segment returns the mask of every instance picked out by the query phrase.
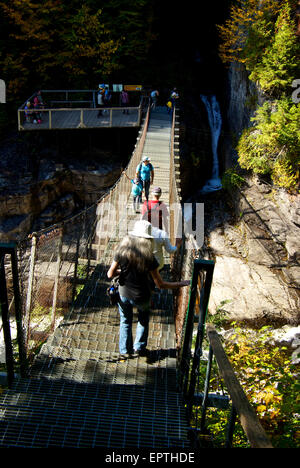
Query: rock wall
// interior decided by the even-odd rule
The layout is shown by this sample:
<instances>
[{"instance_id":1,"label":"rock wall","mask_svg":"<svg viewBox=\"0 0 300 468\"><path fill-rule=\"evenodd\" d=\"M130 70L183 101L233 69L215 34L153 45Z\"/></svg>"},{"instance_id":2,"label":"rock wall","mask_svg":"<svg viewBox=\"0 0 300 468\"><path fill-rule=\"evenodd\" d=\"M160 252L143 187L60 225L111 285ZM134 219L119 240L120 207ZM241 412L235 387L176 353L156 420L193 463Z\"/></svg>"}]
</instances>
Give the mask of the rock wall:
<instances>
[{"instance_id":1,"label":"rock wall","mask_svg":"<svg viewBox=\"0 0 300 468\"><path fill-rule=\"evenodd\" d=\"M33 172L19 173L18 176L7 170L0 180L0 242L7 242L20 239L30 232L39 230L58 222L72 215L78 210L95 202L119 177L121 169L120 164L111 162L104 164L78 169L72 165L67 166L48 159L40 159L36 174Z\"/></svg>"},{"instance_id":2,"label":"rock wall","mask_svg":"<svg viewBox=\"0 0 300 468\"><path fill-rule=\"evenodd\" d=\"M255 109L255 105L259 97L255 84L248 80L248 74L244 66L238 63L234 63L229 66L226 87L226 95L223 112L226 129L224 140L222 145L224 164L225 170L230 167L237 161L237 155L234 146L237 142L243 130L244 129L249 126L251 118Z\"/></svg>"},{"instance_id":3,"label":"rock wall","mask_svg":"<svg viewBox=\"0 0 300 468\"><path fill-rule=\"evenodd\" d=\"M241 192L237 192L232 200L232 213L236 213L231 216L222 199L214 203L214 216L206 222L207 242L206 246L209 256L215 260L215 267L213 283L210 300L210 309L213 314L219 311L225 312L229 320L237 320L254 327L262 326L268 324L279 326L286 324L299 324L300 318L300 304L299 233L300 227L297 223L297 219L292 213L299 212L300 207L299 198L291 199L281 191L277 192L269 191L269 187L263 187L252 180L252 184L244 188Z\"/></svg>"},{"instance_id":4,"label":"rock wall","mask_svg":"<svg viewBox=\"0 0 300 468\"><path fill-rule=\"evenodd\" d=\"M286 324L300 324L300 272L299 268L300 210L300 195L290 195L283 190L278 190L255 177L249 177L243 189L232 193L228 203L225 202L224 193L206 202L206 254L216 260L213 286L210 299L210 308L212 312L225 311L229 319L241 321L255 327L266 323L278 326ZM228 101L225 109L228 133L222 154L225 161L225 168L235 165L238 159L233 145L244 128L248 126L255 106L250 104L256 102L257 92L254 84L249 82L244 66L232 65L228 73Z\"/></svg>"}]
</instances>

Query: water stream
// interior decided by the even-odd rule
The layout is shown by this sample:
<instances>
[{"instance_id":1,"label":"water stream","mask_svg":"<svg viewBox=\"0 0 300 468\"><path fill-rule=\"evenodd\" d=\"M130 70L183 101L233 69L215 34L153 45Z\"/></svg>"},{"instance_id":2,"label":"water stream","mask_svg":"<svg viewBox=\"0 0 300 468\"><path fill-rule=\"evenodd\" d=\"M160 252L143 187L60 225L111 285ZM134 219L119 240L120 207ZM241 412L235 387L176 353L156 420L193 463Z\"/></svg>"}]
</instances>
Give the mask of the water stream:
<instances>
[{"instance_id":1,"label":"water stream","mask_svg":"<svg viewBox=\"0 0 300 468\"><path fill-rule=\"evenodd\" d=\"M222 120L220 108L218 101L214 95L209 96L201 95L201 99L205 105L208 115L208 119L211 130L211 140L213 157L213 161L212 176L205 184L201 189L201 193L203 194L219 190L223 187L219 176L219 165L217 148L222 126Z\"/></svg>"}]
</instances>

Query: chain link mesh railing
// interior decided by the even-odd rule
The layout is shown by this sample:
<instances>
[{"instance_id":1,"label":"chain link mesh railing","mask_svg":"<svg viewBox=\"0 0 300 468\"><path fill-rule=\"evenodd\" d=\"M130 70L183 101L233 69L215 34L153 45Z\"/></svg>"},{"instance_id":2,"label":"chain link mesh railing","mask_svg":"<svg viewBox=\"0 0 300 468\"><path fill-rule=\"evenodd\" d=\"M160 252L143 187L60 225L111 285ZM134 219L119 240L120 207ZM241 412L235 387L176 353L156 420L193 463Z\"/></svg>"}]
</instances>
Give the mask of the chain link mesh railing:
<instances>
[{"instance_id":1,"label":"chain link mesh railing","mask_svg":"<svg viewBox=\"0 0 300 468\"><path fill-rule=\"evenodd\" d=\"M131 183L123 173L113 187L96 203L80 213L65 221L32 234L18 244L18 255L23 324L27 354L31 354L34 349L48 336L59 323L78 296L80 290L93 272L97 263L108 264L112 254L112 243L118 239L129 230L127 212L129 208L128 199L131 192ZM127 174L134 174L136 167L141 159L149 120L149 106L146 110L135 148L126 170Z\"/></svg>"}]
</instances>

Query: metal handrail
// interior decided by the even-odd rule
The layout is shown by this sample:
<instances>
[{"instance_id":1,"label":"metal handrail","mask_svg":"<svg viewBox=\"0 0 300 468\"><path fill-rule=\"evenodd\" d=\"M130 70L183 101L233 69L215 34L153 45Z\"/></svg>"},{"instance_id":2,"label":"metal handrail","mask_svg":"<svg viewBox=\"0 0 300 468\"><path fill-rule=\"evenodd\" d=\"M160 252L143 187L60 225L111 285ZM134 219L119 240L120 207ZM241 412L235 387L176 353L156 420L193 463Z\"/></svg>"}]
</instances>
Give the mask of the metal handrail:
<instances>
[{"instance_id":1,"label":"metal handrail","mask_svg":"<svg viewBox=\"0 0 300 468\"><path fill-rule=\"evenodd\" d=\"M196 372L202 352L202 346L205 322L214 268L214 262L209 260L204 260L194 259L189 299L185 320L184 330L179 359L179 375L180 385L184 395L189 401L194 394L195 388L195 376ZM199 316L198 330L195 347L197 351L194 355L191 368L191 353L193 332L194 328L195 308L196 302L198 302L200 311ZM199 289L199 279L201 283ZM205 271L207 276L204 277Z\"/></svg>"},{"instance_id":2,"label":"metal handrail","mask_svg":"<svg viewBox=\"0 0 300 468\"><path fill-rule=\"evenodd\" d=\"M187 405L187 417L191 421L194 407L201 404L202 410L199 434L205 433L206 417L206 410L209 405L219 408L228 407L229 398L225 396L223 402L217 399L215 394L209 394L209 385L213 355L217 362L220 374L227 388L229 396L232 401L232 405L226 438L225 448L231 448L236 418L237 414L240 418L241 425L252 448L273 448L268 438L236 377L232 367L227 357L217 333L212 324L205 324L214 269L214 261L194 259L189 300L186 314L181 346L179 353L179 385ZM205 328L210 345L203 394L196 394L196 383L199 371ZM192 347L192 341L195 325L195 314L196 302L199 306L199 311L196 340Z\"/></svg>"},{"instance_id":3,"label":"metal handrail","mask_svg":"<svg viewBox=\"0 0 300 468\"><path fill-rule=\"evenodd\" d=\"M66 99L51 101L52 102L70 102L68 103L77 102L88 102L93 103L93 107L96 108L96 96L98 92L97 90L40 90L41 94L53 93L65 93L65 95ZM76 100L68 99L69 92L70 93L91 93L92 95L92 99L86 100ZM35 91L28 99L27 97L26 101L17 109L20 110L24 110L25 106L27 102L32 100L37 94ZM133 106L136 107L140 107L142 103L143 99L147 96L141 95L140 99L140 103L139 106ZM49 109L55 110L55 109L51 107L52 108L46 108L44 109L51 110Z\"/></svg>"}]
</instances>

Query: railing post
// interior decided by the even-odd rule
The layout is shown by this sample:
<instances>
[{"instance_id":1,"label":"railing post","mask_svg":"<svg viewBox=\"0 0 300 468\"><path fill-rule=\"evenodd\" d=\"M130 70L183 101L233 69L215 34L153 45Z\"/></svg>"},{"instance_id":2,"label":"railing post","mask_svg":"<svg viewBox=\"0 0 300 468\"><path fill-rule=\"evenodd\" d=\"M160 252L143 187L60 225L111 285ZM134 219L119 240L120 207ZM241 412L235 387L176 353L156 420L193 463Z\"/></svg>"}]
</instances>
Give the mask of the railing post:
<instances>
[{"instance_id":1,"label":"railing post","mask_svg":"<svg viewBox=\"0 0 300 468\"><path fill-rule=\"evenodd\" d=\"M196 381L196 374L199 368L201 355L202 355L202 346L204 334L205 321L207 313L209 299L213 275L214 267L214 262L209 260L202 260L196 261L199 265L199 269L201 266L206 272L205 282L202 290L203 294L200 298L200 312L199 321L195 345L195 351L193 359L192 368L190 378L189 389L187 398L190 402L193 397L195 391Z\"/></svg>"},{"instance_id":2,"label":"railing post","mask_svg":"<svg viewBox=\"0 0 300 468\"><path fill-rule=\"evenodd\" d=\"M34 277L35 264L36 258L36 253L37 237L36 233L32 233L32 239L30 259L30 264L28 284L25 312L25 343L27 344L28 343L29 335L30 319L30 315L32 300L33 287Z\"/></svg>"},{"instance_id":3,"label":"railing post","mask_svg":"<svg viewBox=\"0 0 300 468\"><path fill-rule=\"evenodd\" d=\"M142 111L141 103L138 109L138 116L137 125L139 126L141 121Z\"/></svg>"},{"instance_id":4,"label":"railing post","mask_svg":"<svg viewBox=\"0 0 300 468\"><path fill-rule=\"evenodd\" d=\"M84 128L85 127L84 122L83 113L83 109L81 109L80 114L80 128Z\"/></svg>"},{"instance_id":5,"label":"railing post","mask_svg":"<svg viewBox=\"0 0 300 468\"><path fill-rule=\"evenodd\" d=\"M80 229L78 232L78 235L76 243L76 250L75 259L74 270L73 279L72 298L72 305L74 304L75 294L76 294L77 282L77 273L78 267L79 253L80 241L81 235L80 237L81 231Z\"/></svg>"},{"instance_id":6,"label":"railing post","mask_svg":"<svg viewBox=\"0 0 300 468\"><path fill-rule=\"evenodd\" d=\"M17 338L19 351L20 369L20 373L22 377L25 377L27 372L27 365L24 330L22 322L21 299L19 285L19 280L17 259L16 248L14 248L11 253L11 260L13 280L13 286L15 302L15 313L17 329Z\"/></svg>"},{"instance_id":7,"label":"railing post","mask_svg":"<svg viewBox=\"0 0 300 468\"><path fill-rule=\"evenodd\" d=\"M61 263L62 251L63 231L63 226L60 231L60 235L58 241L57 252L57 256L56 269L54 286L53 297L52 309L51 320L51 326L53 330L55 326L56 313L57 297L59 278L60 269Z\"/></svg>"},{"instance_id":8,"label":"railing post","mask_svg":"<svg viewBox=\"0 0 300 468\"><path fill-rule=\"evenodd\" d=\"M186 396L188 384L189 365L190 355L191 342L193 329L194 319L194 308L195 304L197 283L198 275L198 265L194 262L192 277L192 281L190 290L190 294L186 320L184 339L182 346L181 353L180 371L183 378L182 385L183 394Z\"/></svg>"},{"instance_id":9,"label":"railing post","mask_svg":"<svg viewBox=\"0 0 300 468\"><path fill-rule=\"evenodd\" d=\"M225 448L232 448L232 444L234 429L237 416L237 412L234 406L232 405L230 416L228 424L226 437Z\"/></svg>"},{"instance_id":10,"label":"railing post","mask_svg":"<svg viewBox=\"0 0 300 468\"><path fill-rule=\"evenodd\" d=\"M206 412L208 396L211 372L212 365L213 353L212 347L211 346L209 347L208 364L207 362L206 376L204 389L202 405L201 423L200 428L201 432L203 433L205 428L205 424Z\"/></svg>"},{"instance_id":11,"label":"railing post","mask_svg":"<svg viewBox=\"0 0 300 468\"><path fill-rule=\"evenodd\" d=\"M20 131L21 127L21 122L20 111L18 108L18 128Z\"/></svg>"},{"instance_id":12,"label":"railing post","mask_svg":"<svg viewBox=\"0 0 300 468\"><path fill-rule=\"evenodd\" d=\"M8 387L11 387L12 383L14 379L14 366L13 349L11 336L10 329L9 316L8 305L7 290L5 270L4 261L5 257L5 253L0 252L0 304L2 319L3 331L5 346L6 366Z\"/></svg>"}]
</instances>

